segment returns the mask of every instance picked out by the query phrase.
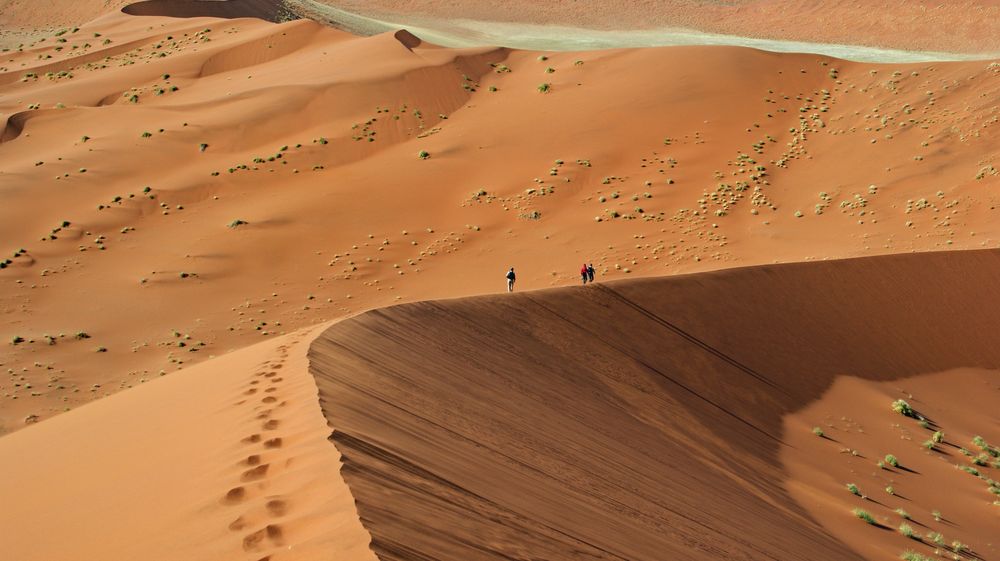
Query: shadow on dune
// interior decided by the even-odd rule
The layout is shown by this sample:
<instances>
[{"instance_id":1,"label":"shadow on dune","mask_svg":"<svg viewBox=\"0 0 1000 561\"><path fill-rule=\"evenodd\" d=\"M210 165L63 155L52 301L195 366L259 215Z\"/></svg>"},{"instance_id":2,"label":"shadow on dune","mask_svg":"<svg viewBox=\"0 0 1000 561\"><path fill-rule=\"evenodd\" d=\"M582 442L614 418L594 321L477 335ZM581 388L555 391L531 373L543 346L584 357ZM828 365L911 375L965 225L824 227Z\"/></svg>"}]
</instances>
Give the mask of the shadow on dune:
<instances>
[{"instance_id":1,"label":"shadow on dune","mask_svg":"<svg viewBox=\"0 0 1000 561\"><path fill-rule=\"evenodd\" d=\"M332 326L311 346L311 368L319 385L322 408L334 431L331 439L343 455L343 472L376 552L382 559L711 559L850 560L860 556L829 535L788 496L781 464L782 418L819 398L839 375L888 381L963 366L1000 368L1000 312L990 304L1000 301L1000 254L995 250L907 255L738 269L670 278L636 280L518 294L417 303L376 310Z\"/></svg>"},{"instance_id":2,"label":"shadow on dune","mask_svg":"<svg viewBox=\"0 0 1000 561\"><path fill-rule=\"evenodd\" d=\"M137 16L160 16L184 18L203 17L234 18L257 18L274 22L279 22L297 18L292 11L288 9L282 0L148 0L124 6L121 11L127 14Z\"/></svg>"}]
</instances>

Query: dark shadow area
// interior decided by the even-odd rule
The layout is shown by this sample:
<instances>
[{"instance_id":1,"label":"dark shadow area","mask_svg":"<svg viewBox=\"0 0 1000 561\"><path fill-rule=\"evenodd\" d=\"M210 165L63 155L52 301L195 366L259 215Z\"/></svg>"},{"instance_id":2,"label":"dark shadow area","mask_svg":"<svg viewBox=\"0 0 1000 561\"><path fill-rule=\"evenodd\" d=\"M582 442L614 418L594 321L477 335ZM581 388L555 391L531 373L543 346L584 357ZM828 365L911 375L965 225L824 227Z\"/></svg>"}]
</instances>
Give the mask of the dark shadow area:
<instances>
[{"instance_id":1,"label":"dark shadow area","mask_svg":"<svg viewBox=\"0 0 1000 561\"><path fill-rule=\"evenodd\" d=\"M274 22L288 21L292 19L298 19L294 12L290 10L282 0L149 0L128 5L121 9L123 13L136 16L160 16L184 18L202 17L233 18L256 18Z\"/></svg>"},{"instance_id":2,"label":"dark shadow area","mask_svg":"<svg viewBox=\"0 0 1000 561\"><path fill-rule=\"evenodd\" d=\"M547 559L688 560L757 559L849 561L861 558L848 545L828 535L785 491L781 460L783 418L820 398L839 375L884 382L959 367L1000 368L1000 308L982 303L1000 301L1000 252L961 251L770 266L530 292L408 304L372 311L332 326L311 345L310 366L319 387L322 410L339 436L333 440L343 457L343 473L380 559Z\"/></svg>"}]
</instances>

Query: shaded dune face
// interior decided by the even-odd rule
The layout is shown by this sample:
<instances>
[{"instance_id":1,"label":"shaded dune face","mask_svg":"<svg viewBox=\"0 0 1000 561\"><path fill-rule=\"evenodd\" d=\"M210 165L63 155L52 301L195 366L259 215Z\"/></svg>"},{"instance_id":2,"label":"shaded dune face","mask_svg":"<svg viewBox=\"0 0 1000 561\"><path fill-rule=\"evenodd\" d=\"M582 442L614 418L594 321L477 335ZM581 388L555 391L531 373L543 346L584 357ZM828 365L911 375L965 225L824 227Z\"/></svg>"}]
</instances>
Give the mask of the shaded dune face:
<instances>
[{"instance_id":1,"label":"shaded dune face","mask_svg":"<svg viewBox=\"0 0 1000 561\"><path fill-rule=\"evenodd\" d=\"M990 303L1000 298L996 283L1000 254L991 251L896 256L754 268L511 295L409 304L370 312L331 327L311 346L310 359L334 442L344 458L343 474L381 559L862 559L851 544L898 538L895 532L877 532L858 522L856 534L830 533L789 496L780 453L795 453L783 431L783 418L820 399L840 375L883 383L959 366L1000 367L1000 349L993 342L1000 314Z\"/></svg>"},{"instance_id":2,"label":"shaded dune face","mask_svg":"<svg viewBox=\"0 0 1000 561\"><path fill-rule=\"evenodd\" d=\"M252 17L274 22L282 21L292 15L281 0L148 0L127 5L121 9L126 14L138 16L160 16L186 18L201 17L236 18Z\"/></svg>"}]
</instances>

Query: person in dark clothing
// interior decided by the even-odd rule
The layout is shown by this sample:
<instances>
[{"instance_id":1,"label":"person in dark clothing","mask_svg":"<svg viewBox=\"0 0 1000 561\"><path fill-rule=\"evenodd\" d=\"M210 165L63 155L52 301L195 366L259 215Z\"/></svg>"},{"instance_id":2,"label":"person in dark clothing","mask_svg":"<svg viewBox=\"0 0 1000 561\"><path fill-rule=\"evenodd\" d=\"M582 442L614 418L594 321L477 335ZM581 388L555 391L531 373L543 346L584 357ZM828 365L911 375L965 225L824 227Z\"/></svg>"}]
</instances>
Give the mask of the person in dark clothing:
<instances>
[{"instance_id":1,"label":"person in dark clothing","mask_svg":"<svg viewBox=\"0 0 1000 561\"><path fill-rule=\"evenodd\" d=\"M593 283L595 278L595 270L592 263L586 266L587 271L587 275L589 282Z\"/></svg>"},{"instance_id":2,"label":"person in dark clothing","mask_svg":"<svg viewBox=\"0 0 1000 561\"><path fill-rule=\"evenodd\" d=\"M585 285L588 281L588 269L587 264L583 264L583 265L580 271L581 276L583 284Z\"/></svg>"},{"instance_id":3,"label":"person in dark clothing","mask_svg":"<svg viewBox=\"0 0 1000 561\"><path fill-rule=\"evenodd\" d=\"M507 282L508 292L512 292L514 288L514 284L516 279L516 277L513 266L511 267L506 275Z\"/></svg>"}]
</instances>

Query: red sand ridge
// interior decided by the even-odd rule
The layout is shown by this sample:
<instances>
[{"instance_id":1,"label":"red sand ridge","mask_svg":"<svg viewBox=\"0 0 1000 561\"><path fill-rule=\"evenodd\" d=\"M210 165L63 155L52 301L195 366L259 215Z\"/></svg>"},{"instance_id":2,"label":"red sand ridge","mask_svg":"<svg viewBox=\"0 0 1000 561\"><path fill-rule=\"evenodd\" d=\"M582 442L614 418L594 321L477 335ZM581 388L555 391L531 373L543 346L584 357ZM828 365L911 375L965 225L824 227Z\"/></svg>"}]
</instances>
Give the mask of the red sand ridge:
<instances>
[{"instance_id":1,"label":"red sand ridge","mask_svg":"<svg viewBox=\"0 0 1000 561\"><path fill-rule=\"evenodd\" d=\"M1000 347L994 344L1000 312L982 303L1000 301L1000 252L983 251L883 257L764 267L519 294L408 304L369 312L332 326L311 346L310 359L334 442L344 458L343 472L380 559L744 559L807 560L888 559L910 549L927 556L961 543L956 559L1000 559L995 529L998 459L987 454L979 467L955 451L959 444L983 455L970 441L978 434L994 447L1000 440ZM895 399L904 399L933 421L925 426L891 410ZM896 505L904 505L917 538L896 531ZM962 365L990 369L928 378L921 376ZM949 436L935 451L920 445L939 429ZM868 509L878 517L875 526L855 518L851 508ZM884 494L870 481L891 478L898 495ZM893 452L902 466L876 467L876 460ZM869 500L850 494L844 485L854 482L868 492ZM828 426L825 438L812 433L814 425ZM948 537L945 547L936 544L932 531ZM849 381L856 391L837 391Z\"/></svg>"}]
</instances>

